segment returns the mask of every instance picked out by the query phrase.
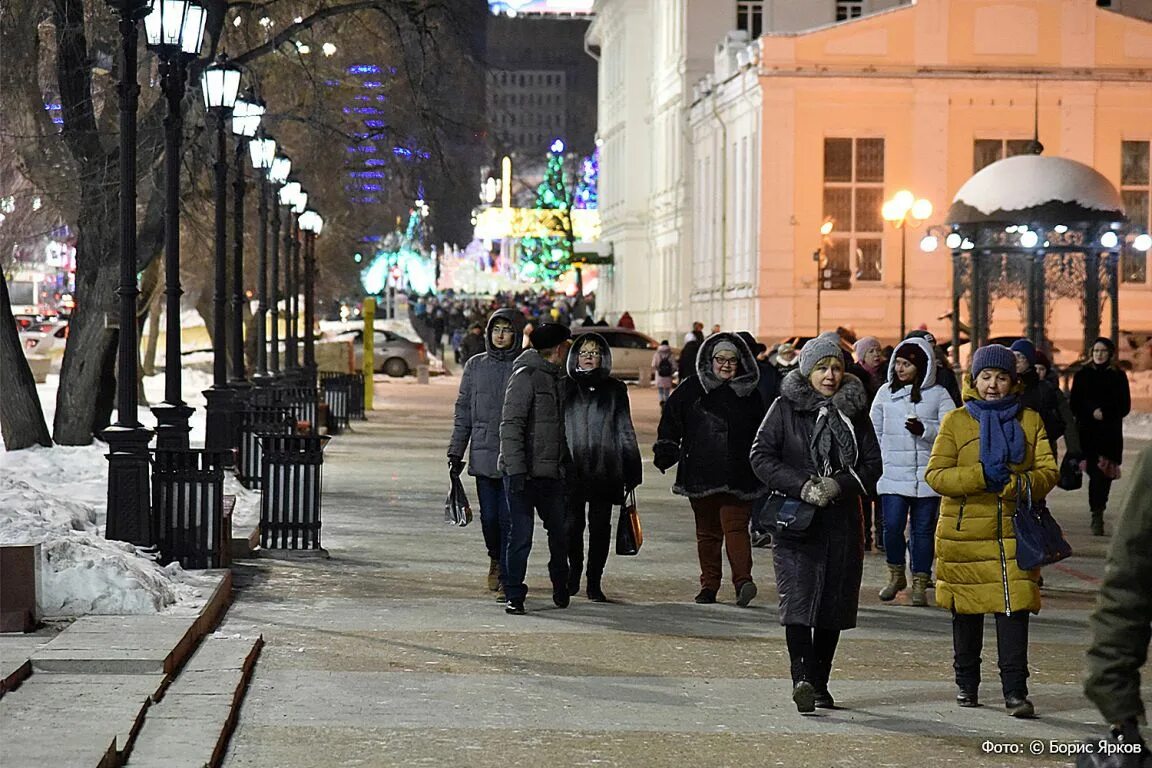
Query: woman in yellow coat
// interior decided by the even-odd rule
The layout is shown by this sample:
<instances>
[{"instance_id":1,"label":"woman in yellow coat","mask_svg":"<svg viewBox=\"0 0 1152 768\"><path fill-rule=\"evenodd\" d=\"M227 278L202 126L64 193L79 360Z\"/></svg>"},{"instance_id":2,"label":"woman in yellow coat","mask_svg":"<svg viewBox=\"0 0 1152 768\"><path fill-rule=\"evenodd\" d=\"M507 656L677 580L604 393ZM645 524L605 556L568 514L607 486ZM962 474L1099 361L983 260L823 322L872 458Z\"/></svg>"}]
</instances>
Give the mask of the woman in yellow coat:
<instances>
[{"instance_id":1,"label":"woman in yellow coat","mask_svg":"<svg viewBox=\"0 0 1152 768\"><path fill-rule=\"evenodd\" d=\"M1018 488L1025 489L1030 482L1032 498L1040 501L1054 487L1059 473L1039 414L1020 405L1014 392L1016 381L1015 355L1002 345L988 345L974 353L970 380L965 382L963 394L965 406L946 415L932 451L926 475L927 483L943 497L936 532L937 571L936 602L953 613L954 667L958 688L957 703L963 707L977 707L984 615L990 613L996 616L998 661L1006 709L1014 718L1035 716L1027 691L1027 651L1029 614L1040 610L1039 570L1023 571L1017 567L1015 534L1012 521Z\"/></svg>"}]
</instances>

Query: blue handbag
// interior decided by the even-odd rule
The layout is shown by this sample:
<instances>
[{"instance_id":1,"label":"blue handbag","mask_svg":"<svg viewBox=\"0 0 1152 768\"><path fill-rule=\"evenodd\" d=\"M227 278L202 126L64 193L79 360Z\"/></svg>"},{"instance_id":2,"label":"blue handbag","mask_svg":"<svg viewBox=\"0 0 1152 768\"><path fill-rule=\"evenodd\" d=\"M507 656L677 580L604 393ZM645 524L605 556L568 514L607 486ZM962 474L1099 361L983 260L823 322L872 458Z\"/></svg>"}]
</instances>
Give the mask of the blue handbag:
<instances>
[{"instance_id":1,"label":"blue handbag","mask_svg":"<svg viewBox=\"0 0 1152 768\"><path fill-rule=\"evenodd\" d=\"M1015 531L1017 566L1023 570L1031 570L1063 560L1072 555L1072 548L1065 538L1061 528L1042 500L1038 503L1033 501L1031 482L1026 475L1016 481L1016 508L1013 514L1013 524Z\"/></svg>"}]
</instances>

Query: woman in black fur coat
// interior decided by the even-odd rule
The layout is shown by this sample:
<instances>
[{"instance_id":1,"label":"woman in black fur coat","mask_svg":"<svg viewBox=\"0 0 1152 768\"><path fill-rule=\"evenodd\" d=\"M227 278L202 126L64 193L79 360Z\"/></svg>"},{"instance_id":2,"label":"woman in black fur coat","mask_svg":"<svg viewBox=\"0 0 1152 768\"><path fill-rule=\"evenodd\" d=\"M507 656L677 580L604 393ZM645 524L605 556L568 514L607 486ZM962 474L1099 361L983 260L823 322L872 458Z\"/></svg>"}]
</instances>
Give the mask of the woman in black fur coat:
<instances>
[{"instance_id":1,"label":"woman in black fur coat","mask_svg":"<svg viewBox=\"0 0 1152 768\"><path fill-rule=\"evenodd\" d=\"M567 363L568 378L564 380L564 404L565 432L572 461L566 478L569 549L569 594L578 595L584 560L584 533L586 521L589 533L587 565L587 596L591 600L603 603L607 599L600 586L610 547L612 506L622 504L626 493L642 482L641 460L631 416L626 384L610 375L612 363L611 352L604 338L594 332L579 335L570 352Z\"/></svg>"}]
</instances>

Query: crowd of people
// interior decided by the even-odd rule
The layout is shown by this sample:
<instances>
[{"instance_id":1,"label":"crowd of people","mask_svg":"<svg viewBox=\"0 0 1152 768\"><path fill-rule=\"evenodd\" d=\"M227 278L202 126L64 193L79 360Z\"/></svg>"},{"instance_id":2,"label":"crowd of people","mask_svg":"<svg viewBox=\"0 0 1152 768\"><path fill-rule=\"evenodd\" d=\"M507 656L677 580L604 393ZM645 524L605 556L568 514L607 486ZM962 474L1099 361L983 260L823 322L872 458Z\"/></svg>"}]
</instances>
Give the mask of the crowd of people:
<instances>
[{"instance_id":1,"label":"crowd of people","mask_svg":"<svg viewBox=\"0 0 1152 768\"><path fill-rule=\"evenodd\" d=\"M836 707L828 685L840 634L857 623L866 542L884 551L890 577L877 596L887 603L908 589L911 606L936 605L951 612L957 705L978 707L984 616L995 616L1001 691L1006 712L1015 717L1034 717L1028 686L1028 618L1041 608L1041 569L1018 567L1012 511L1025 498L1042 505L1062 474L1057 440L1064 437L1066 471L1088 474L1091 533L1103 536L1108 492L1122 461L1122 422L1130 407L1126 376L1116 368L1112 342L1099 338L1073 381L1069 400L1050 379L1051 362L1026 339L978 348L959 381L929 331L915 331L888 350L870 336L849 345L835 331L770 350L747 332L705 331L697 322L677 356L665 340L652 358L661 412L652 463L662 474L676 467L672 493L687 498L694 516L699 570L698 604L720 600L725 554L734 603L746 607L757 597L752 544L769 544L797 711ZM489 564L488 585L511 615L526 613L525 573L537 514L547 533L553 604L564 609L583 588L589 600L605 601L604 576L611 535L611 510L644 480L626 387L612 375L612 351L599 333L582 333L574 345L567 325L542 320L522 339L528 316L517 307L492 313L463 372L448 457L451 472L475 475ZM1140 656L1111 654L1109 670ZM1117 682L1096 676L1101 691Z\"/></svg>"}]
</instances>

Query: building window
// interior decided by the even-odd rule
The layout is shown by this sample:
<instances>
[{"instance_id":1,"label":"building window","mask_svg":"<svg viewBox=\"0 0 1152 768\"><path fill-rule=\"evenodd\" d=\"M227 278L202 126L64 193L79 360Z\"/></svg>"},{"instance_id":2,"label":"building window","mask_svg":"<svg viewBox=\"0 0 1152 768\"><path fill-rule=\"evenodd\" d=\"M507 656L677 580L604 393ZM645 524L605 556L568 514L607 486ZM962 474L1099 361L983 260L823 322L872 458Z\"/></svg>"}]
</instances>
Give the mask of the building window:
<instances>
[{"instance_id":1,"label":"building window","mask_svg":"<svg viewBox=\"0 0 1152 768\"><path fill-rule=\"evenodd\" d=\"M750 40L756 40L763 34L764 0L737 0L737 30L748 32Z\"/></svg>"},{"instance_id":2,"label":"building window","mask_svg":"<svg viewBox=\"0 0 1152 768\"><path fill-rule=\"evenodd\" d=\"M884 177L884 138L826 138L824 144L824 216L833 221L833 231L826 252L830 268L852 270L855 281L879 281L882 277L881 238L885 226L881 215Z\"/></svg>"},{"instance_id":3,"label":"building window","mask_svg":"<svg viewBox=\"0 0 1152 768\"><path fill-rule=\"evenodd\" d=\"M835 7L835 15L836 21L843 21L862 17L864 4L863 0L837 0Z\"/></svg>"},{"instance_id":4,"label":"building window","mask_svg":"<svg viewBox=\"0 0 1152 768\"><path fill-rule=\"evenodd\" d=\"M974 143L973 156L973 173L980 171L985 167L1004 158L1030 153L1032 139L976 139Z\"/></svg>"},{"instance_id":5,"label":"building window","mask_svg":"<svg viewBox=\"0 0 1152 768\"><path fill-rule=\"evenodd\" d=\"M1146 141L1122 141L1121 197L1131 225L1145 231L1152 227L1152 213L1150 206L1152 187L1149 170L1150 160L1150 143ZM1122 283L1147 283L1147 255L1126 245L1122 251L1120 269Z\"/></svg>"}]
</instances>

